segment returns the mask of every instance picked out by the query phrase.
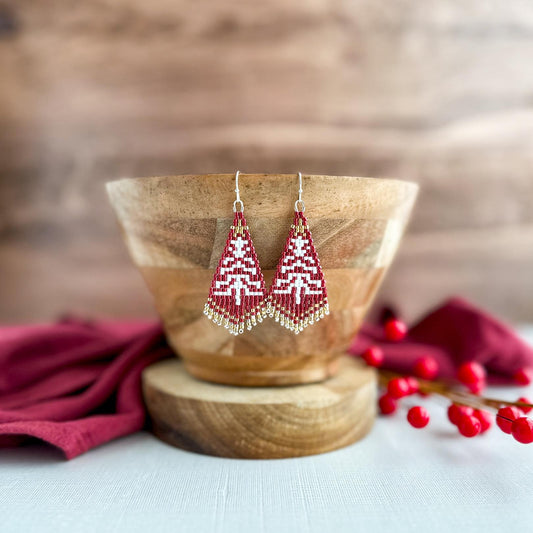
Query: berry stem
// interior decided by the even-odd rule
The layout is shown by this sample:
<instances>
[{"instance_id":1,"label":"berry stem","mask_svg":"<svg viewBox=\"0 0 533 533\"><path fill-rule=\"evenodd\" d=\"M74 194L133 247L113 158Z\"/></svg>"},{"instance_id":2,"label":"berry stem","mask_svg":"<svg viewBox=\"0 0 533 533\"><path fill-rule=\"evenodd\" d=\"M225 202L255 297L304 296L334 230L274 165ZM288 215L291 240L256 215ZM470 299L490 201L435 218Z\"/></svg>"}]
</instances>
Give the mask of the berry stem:
<instances>
[{"instance_id":1,"label":"berry stem","mask_svg":"<svg viewBox=\"0 0 533 533\"><path fill-rule=\"evenodd\" d=\"M491 408L497 411L501 406L528 407L533 407L533 404L520 401L510 401L476 395L456 388L450 383L440 380L429 381L418 378L419 386L419 392L427 394L436 394L444 397L457 404L467 406L476 409ZM379 369L379 382L381 386L386 387L388 382L394 378L405 378L406 375L385 370Z\"/></svg>"}]
</instances>

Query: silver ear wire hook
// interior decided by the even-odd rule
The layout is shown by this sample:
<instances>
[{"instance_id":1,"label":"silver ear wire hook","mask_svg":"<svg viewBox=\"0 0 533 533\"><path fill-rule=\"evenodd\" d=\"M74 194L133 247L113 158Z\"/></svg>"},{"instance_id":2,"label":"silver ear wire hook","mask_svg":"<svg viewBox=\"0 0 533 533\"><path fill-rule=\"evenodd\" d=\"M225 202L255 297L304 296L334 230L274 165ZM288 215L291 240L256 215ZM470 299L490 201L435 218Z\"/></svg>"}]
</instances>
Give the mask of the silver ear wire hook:
<instances>
[{"instance_id":1,"label":"silver ear wire hook","mask_svg":"<svg viewBox=\"0 0 533 533\"><path fill-rule=\"evenodd\" d=\"M240 198L240 194L238 182L240 171L237 170L235 176L235 187L236 199L233 204L233 211L237 213L237 204L240 204L240 212L244 212L244 205Z\"/></svg>"},{"instance_id":2,"label":"silver ear wire hook","mask_svg":"<svg viewBox=\"0 0 533 533\"><path fill-rule=\"evenodd\" d=\"M295 211L300 212L304 212L305 210L305 205L302 199L303 188L302 185L302 176L301 172L298 172L299 184L298 196L298 200L295 202L294 207ZM300 204L302 209L298 209L298 204Z\"/></svg>"}]
</instances>

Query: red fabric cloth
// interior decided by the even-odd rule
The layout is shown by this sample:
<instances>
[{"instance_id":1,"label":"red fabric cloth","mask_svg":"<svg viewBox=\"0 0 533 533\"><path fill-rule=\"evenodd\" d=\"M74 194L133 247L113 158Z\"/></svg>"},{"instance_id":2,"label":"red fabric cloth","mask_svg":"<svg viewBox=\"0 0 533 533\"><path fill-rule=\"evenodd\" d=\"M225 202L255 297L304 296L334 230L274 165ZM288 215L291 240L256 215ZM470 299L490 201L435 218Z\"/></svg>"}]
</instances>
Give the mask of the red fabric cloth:
<instances>
[{"instance_id":1,"label":"red fabric cloth","mask_svg":"<svg viewBox=\"0 0 533 533\"><path fill-rule=\"evenodd\" d=\"M142 429L145 420L140 381L141 372L149 363L171 355L159 323L116 323L71 321L51 325L0 328L0 445L17 445L32 436L61 448L69 460L97 445ZM411 328L406 339L398 343L386 342L383 337L383 327L365 325L351 347L351 353L359 354L370 344L380 344L385 352L385 368L408 373L416 359L423 355L433 355L440 365L440 377L452 378L459 363L468 360L476 360L484 364L491 375L510 382L514 370L523 367L533 367L533 350L504 325L482 311L459 299L452 299L431 313Z\"/></svg>"},{"instance_id":2,"label":"red fabric cloth","mask_svg":"<svg viewBox=\"0 0 533 533\"><path fill-rule=\"evenodd\" d=\"M149 364L171 353L165 341L161 326L157 323L120 323L86 322L70 320L53 325L0 328L0 445L6 446L20 444L28 437L35 437L60 448L68 459L72 458L100 444L139 430L143 427L145 416L140 383L141 372Z\"/></svg>"},{"instance_id":3,"label":"red fabric cloth","mask_svg":"<svg viewBox=\"0 0 533 533\"><path fill-rule=\"evenodd\" d=\"M351 346L350 352L355 355L360 355L369 345L376 344L383 349L385 358L383 367L396 372L409 373L417 359L423 356L433 356L439 364L439 379L454 379L458 367L462 362L474 360L484 365L488 373L489 382L511 384L514 372L521 368L533 367L533 348L523 341L512 329L485 312L459 298L452 298L424 317L416 324L410 327L407 337L399 342L389 342L384 339L383 327L374 325L365 324Z\"/></svg>"}]
</instances>

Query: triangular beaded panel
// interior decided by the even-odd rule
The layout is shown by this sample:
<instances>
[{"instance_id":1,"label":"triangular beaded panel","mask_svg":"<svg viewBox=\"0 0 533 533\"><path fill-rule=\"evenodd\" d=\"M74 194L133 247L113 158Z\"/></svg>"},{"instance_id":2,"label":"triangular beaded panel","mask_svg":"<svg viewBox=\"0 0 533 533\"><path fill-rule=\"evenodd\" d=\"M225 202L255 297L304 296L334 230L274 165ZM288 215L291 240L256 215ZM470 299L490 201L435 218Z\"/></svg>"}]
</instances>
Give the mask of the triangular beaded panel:
<instances>
[{"instance_id":1,"label":"triangular beaded panel","mask_svg":"<svg viewBox=\"0 0 533 533\"><path fill-rule=\"evenodd\" d=\"M236 212L226 243L223 253L218 265L210 287L209 296L204 308L204 314L217 324L226 328L234 335L242 334L245 329L249 330L266 316L265 286L263 277L245 219L242 212Z\"/></svg>"},{"instance_id":2,"label":"triangular beaded panel","mask_svg":"<svg viewBox=\"0 0 533 533\"><path fill-rule=\"evenodd\" d=\"M329 314L326 284L319 260L305 216L302 211L296 211L283 254L280 260L267 297L268 314L282 325L298 334L305 328Z\"/></svg>"}]
</instances>

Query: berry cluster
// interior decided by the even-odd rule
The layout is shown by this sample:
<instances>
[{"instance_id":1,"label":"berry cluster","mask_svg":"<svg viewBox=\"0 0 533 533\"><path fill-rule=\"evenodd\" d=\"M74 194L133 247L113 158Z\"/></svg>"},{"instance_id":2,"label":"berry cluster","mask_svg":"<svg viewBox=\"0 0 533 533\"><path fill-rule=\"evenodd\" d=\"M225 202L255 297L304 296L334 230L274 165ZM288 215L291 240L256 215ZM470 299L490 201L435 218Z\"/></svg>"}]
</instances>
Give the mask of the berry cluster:
<instances>
[{"instance_id":1,"label":"berry cluster","mask_svg":"<svg viewBox=\"0 0 533 533\"><path fill-rule=\"evenodd\" d=\"M531 410L531 407L521 408L514 406L506 406L499 409L497 415L496 422L501 430L505 433L510 434L520 443L528 444L533 442L533 420L524 415ZM526 403L531 403L528 399Z\"/></svg>"},{"instance_id":2,"label":"berry cluster","mask_svg":"<svg viewBox=\"0 0 533 533\"><path fill-rule=\"evenodd\" d=\"M480 409L475 409L469 406L455 403L452 403L448 408L447 412L449 421L458 428L460 434L468 438L471 438L487 431L492 425L492 415L487 411Z\"/></svg>"},{"instance_id":3,"label":"berry cluster","mask_svg":"<svg viewBox=\"0 0 533 533\"><path fill-rule=\"evenodd\" d=\"M384 415L391 415L398 410L401 399L416 394L424 396L434 393L445 397L452 401L447 411L448 420L457 428L460 435L471 438L484 433L492 427L494 416L486 408L496 409L495 423L504 433L511 434L519 443L533 443L533 420L526 416L533 408L532 401L525 397L520 397L515 403L480 396L486 385L487 374L483 365L475 361L466 362L459 366L456 376L458 382L463 385L466 389L438 381L439 367L438 362L431 356L418 358L413 365L410 375L402 375L380 370L380 381L384 391L378 401L379 410ZM396 342L405 338L407 331L405 323L395 318L389 318L384 327L385 339ZM424 407L417 405L410 408L407 413L407 422L416 429L427 427L430 421L429 413ZM379 346L375 345L367 348L361 356L368 366L381 367L385 361L384 352ZM531 369L522 368L513 373L513 380L519 385L529 385L533 378Z\"/></svg>"}]
</instances>

